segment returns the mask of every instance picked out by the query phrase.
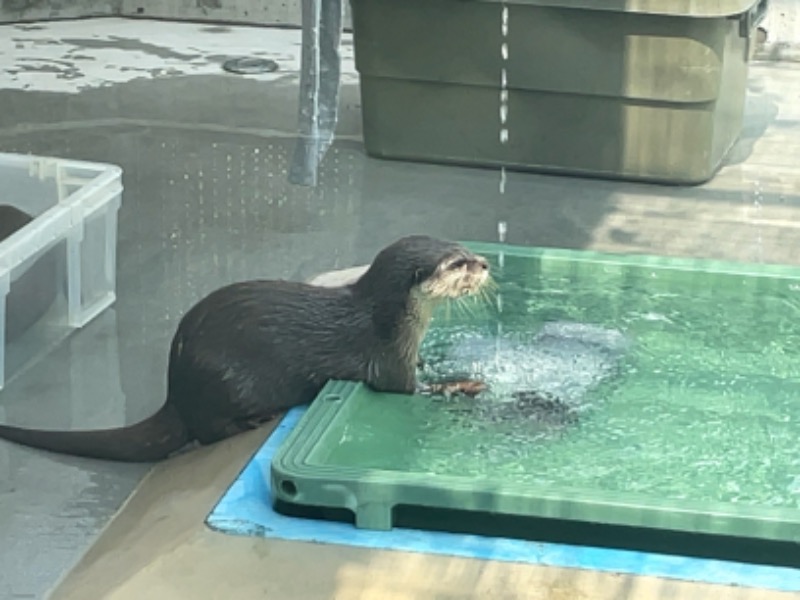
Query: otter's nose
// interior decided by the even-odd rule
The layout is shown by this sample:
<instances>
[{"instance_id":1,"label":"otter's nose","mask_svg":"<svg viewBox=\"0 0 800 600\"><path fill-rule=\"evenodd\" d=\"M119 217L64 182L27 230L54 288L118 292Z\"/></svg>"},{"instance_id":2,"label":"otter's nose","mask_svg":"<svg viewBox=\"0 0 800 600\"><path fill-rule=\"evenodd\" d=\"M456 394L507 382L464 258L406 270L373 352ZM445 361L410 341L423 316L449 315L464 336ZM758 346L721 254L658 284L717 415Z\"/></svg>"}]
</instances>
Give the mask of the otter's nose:
<instances>
[{"instance_id":1,"label":"otter's nose","mask_svg":"<svg viewBox=\"0 0 800 600\"><path fill-rule=\"evenodd\" d=\"M472 264L473 266L473 270L480 271L489 271L489 265L488 260L481 256L476 256Z\"/></svg>"}]
</instances>

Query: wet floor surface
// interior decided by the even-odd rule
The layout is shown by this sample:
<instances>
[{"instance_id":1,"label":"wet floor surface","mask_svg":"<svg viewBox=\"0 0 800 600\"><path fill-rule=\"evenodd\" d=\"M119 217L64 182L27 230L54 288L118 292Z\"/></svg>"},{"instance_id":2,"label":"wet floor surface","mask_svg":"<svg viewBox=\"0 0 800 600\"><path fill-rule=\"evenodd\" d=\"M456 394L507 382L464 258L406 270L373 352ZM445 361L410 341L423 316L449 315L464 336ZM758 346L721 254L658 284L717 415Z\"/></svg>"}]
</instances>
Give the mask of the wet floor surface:
<instances>
[{"instance_id":1,"label":"wet floor surface","mask_svg":"<svg viewBox=\"0 0 800 600\"><path fill-rule=\"evenodd\" d=\"M700 188L676 188L510 172L503 195L497 171L373 160L365 156L360 139L358 87L352 73L345 79L338 141L323 161L318 188L290 186L286 178L295 142L298 32L273 55L285 65L279 76L261 81L198 67L197 72L149 72L140 77L123 77L113 85L76 90L56 89L10 76L5 63L0 72L0 150L115 163L122 167L125 192L119 217L118 300L113 307L0 392L0 418L6 423L53 428L107 427L138 421L164 402L167 348L181 313L207 292L229 281L255 277L301 279L321 271L367 262L382 245L405 233L426 233L458 239L496 241L498 221L508 222L507 241L516 244L800 264L798 216L800 212L800 108L795 105L800 87L800 66L778 63L757 64L752 71L744 133L721 175ZM52 456L0 442L0 598L39 598L81 555L146 473L147 465L122 465ZM105 50L144 52L126 40L141 39L148 54L175 61L174 39L152 39L160 30L139 22L110 21L118 31L130 27L130 36L115 41L76 36L75 24L47 24L48 40L70 39L84 57ZM24 45L3 59L24 66L29 48ZM169 24L190 39L202 26ZM230 28L224 36L253 35L249 28ZM216 50L198 53L214 64Z\"/></svg>"}]
</instances>

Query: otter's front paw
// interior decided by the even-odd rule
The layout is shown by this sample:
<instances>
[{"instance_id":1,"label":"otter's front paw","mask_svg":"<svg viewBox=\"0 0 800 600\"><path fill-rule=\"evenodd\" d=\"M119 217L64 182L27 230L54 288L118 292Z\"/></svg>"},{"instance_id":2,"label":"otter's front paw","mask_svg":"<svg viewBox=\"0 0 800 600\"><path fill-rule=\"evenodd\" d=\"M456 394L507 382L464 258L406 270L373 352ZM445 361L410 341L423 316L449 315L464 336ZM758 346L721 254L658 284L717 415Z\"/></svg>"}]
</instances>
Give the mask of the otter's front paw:
<instances>
[{"instance_id":1,"label":"otter's front paw","mask_svg":"<svg viewBox=\"0 0 800 600\"><path fill-rule=\"evenodd\" d=\"M485 383L475 380L463 380L450 382L429 384L430 393L446 395L462 394L473 397L489 388Z\"/></svg>"},{"instance_id":2,"label":"otter's front paw","mask_svg":"<svg viewBox=\"0 0 800 600\"><path fill-rule=\"evenodd\" d=\"M467 380L456 383L457 389L456 391L469 396L473 397L488 389L488 387L484 382L476 380Z\"/></svg>"}]
</instances>

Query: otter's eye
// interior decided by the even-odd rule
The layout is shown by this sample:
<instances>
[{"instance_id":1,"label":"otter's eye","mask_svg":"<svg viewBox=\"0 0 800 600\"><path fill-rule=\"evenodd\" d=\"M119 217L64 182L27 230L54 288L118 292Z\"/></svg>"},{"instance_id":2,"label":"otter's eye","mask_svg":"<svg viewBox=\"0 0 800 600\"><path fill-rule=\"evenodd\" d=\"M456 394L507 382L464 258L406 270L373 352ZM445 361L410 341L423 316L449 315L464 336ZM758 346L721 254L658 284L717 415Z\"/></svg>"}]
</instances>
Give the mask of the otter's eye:
<instances>
[{"instance_id":1,"label":"otter's eye","mask_svg":"<svg viewBox=\"0 0 800 600\"><path fill-rule=\"evenodd\" d=\"M448 265L448 269L453 270L460 269L465 266L468 262L468 260L466 259L457 259Z\"/></svg>"}]
</instances>

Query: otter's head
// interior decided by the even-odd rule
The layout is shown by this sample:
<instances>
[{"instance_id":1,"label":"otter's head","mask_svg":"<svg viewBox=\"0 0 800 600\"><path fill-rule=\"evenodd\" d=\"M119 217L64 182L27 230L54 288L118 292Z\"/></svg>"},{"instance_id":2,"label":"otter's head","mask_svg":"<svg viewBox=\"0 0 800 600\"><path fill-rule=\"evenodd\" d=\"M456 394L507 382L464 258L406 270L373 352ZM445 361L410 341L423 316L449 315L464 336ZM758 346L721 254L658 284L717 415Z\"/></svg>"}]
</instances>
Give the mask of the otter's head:
<instances>
[{"instance_id":1,"label":"otter's head","mask_svg":"<svg viewBox=\"0 0 800 600\"><path fill-rule=\"evenodd\" d=\"M369 365L369 381L377 390L414 391L419 346L429 324L435 305L442 301L478 293L490 277L487 259L472 253L459 244L426 236L415 235L403 238L383 249L376 257L367 271L351 288L357 297L370 305L372 326L377 339L392 349L388 352L379 349L378 358L371 359Z\"/></svg>"},{"instance_id":2,"label":"otter's head","mask_svg":"<svg viewBox=\"0 0 800 600\"><path fill-rule=\"evenodd\" d=\"M438 301L457 298L475 294L486 284L489 278L489 262L483 257L472 253L460 245L451 243L449 248L444 251L434 266L418 270L415 275L418 286L417 293L427 300Z\"/></svg>"},{"instance_id":3,"label":"otter's head","mask_svg":"<svg viewBox=\"0 0 800 600\"><path fill-rule=\"evenodd\" d=\"M485 258L471 252L458 243L420 235L414 235L402 238L382 250L376 257L368 270L355 286L381 296L393 295L397 298L421 300L433 303L477 293L489 279L489 264Z\"/></svg>"}]
</instances>

